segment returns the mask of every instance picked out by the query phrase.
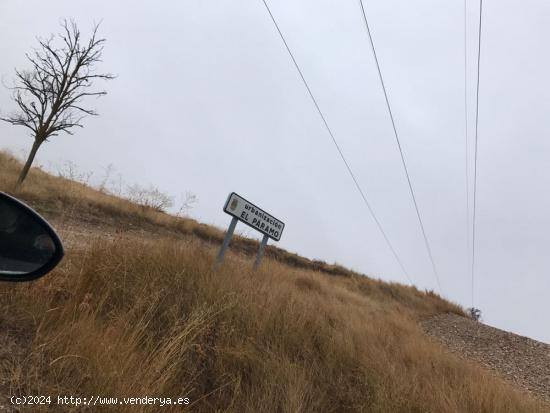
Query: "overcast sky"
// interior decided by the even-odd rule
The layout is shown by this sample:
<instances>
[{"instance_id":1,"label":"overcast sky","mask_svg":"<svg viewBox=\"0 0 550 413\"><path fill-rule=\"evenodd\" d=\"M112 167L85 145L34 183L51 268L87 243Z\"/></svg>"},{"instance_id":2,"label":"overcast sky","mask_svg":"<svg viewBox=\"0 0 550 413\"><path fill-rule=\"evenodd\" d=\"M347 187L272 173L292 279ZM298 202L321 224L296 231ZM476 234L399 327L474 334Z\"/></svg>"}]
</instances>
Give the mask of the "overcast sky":
<instances>
[{"instance_id":1,"label":"overcast sky","mask_svg":"<svg viewBox=\"0 0 550 413\"><path fill-rule=\"evenodd\" d=\"M287 223L279 246L305 256L339 263L383 280L408 282L357 192L268 15L261 0L109 1L0 1L0 75L4 83L12 82L14 67L26 68L25 54L36 44L35 38L59 31L59 18L74 18L86 35L94 22L102 21L100 33L108 39L100 69L117 74L119 78L104 85L109 95L89 103L101 116L86 119L84 128L75 134L56 137L40 149L36 162L53 170L68 159L98 178L111 163L127 183L151 184L177 197L189 190L199 198L190 215L203 222L226 228L231 218L221 211L229 191L237 192ZM550 219L550 123L550 62L547 39L550 35L550 3L542 0L498 0L484 3L479 129L477 250L475 300L487 323L550 343L548 322ZM440 276L444 296L465 306L471 306L466 195L466 154L464 100L464 1L410 0L366 0L365 5L416 196ZM271 0L270 6L332 130L372 206L415 284L422 289L437 289L414 209L357 0ZM473 158L478 2L468 0L468 107L471 163ZM32 143L25 130L1 123L0 146L21 155ZM0 91L0 113L14 110L7 90ZM242 223L237 230L253 235Z\"/></svg>"}]
</instances>

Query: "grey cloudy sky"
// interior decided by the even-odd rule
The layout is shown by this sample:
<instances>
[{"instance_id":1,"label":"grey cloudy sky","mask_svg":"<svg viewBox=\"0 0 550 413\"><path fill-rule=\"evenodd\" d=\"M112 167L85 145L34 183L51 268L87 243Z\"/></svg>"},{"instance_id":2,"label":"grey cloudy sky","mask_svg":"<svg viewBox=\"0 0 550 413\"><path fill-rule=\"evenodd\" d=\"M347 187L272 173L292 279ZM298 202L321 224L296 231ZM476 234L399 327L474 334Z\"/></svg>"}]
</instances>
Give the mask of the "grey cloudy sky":
<instances>
[{"instance_id":1,"label":"grey cloudy sky","mask_svg":"<svg viewBox=\"0 0 550 413\"><path fill-rule=\"evenodd\" d=\"M204 222L225 227L231 219L220 211L229 191L236 191L287 223L280 247L311 257L339 263L384 280L407 282L359 196L260 0L238 1L221 0L149 1L0 1L0 76L8 84L16 67L26 67L24 53L36 44L35 37L58 31L59 18L74 18L86 34L94 22L102 21L101 32L108 40L101 69L117 74L119 78L105 85L109 95L91 103L102 116L87 119L85 128L72 136L58 136L40 150L37 163L56 166L68 159L99 177L106 165L113 164L126 181L154 185L175 196L190 190L200 199L190 215ZM542 0L485 1L480 104L478 187L478 231L475 301L489 324L549 342L548 320L550 220L550 150L548 114L550 107L550 65L547 43L550 32L550 3ZM365 3L403 147L445 296L468 307L471 303L467 240L464 115L463 1L426 0L370 0ZM436 285L410 197L378 77L357 1L273 0L269 3L332 129L376 213L415 283L421 288L434 289ZM468 35L469 133L473 135L477 39L478 2L468 0ZM30 149L31 141L25 130L0 123L0 146L17 152ZM13 110L7 90L0 93L0 112Z\"/></svg>"}]
</instances>

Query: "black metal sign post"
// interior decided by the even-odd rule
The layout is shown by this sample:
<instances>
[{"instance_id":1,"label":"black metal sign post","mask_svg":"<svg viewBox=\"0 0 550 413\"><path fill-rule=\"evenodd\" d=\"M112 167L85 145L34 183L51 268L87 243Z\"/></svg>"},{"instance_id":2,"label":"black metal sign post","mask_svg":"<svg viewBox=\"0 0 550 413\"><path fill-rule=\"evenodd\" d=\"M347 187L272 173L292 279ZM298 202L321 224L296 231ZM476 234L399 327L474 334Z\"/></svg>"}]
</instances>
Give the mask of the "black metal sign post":
<instances>
[{"instance_id":1,"label":"black metal sign post","mask_svg":"<svg viewBox=\"0 0 550 413\"><path fill-rule=\"evenodd\" d=\"M216 265L220 265L223 261L224 256L232 237L238 220L257 230L263 234L263 238L260 244L254 265L254 271L258 268L261 262L269 237L276 241L280 241L285 224L281 221L259 208L255 205L233 192L229 196L224 206L224 212L233 217L226 233L216 261Z\"/></svg>"}]
</instances>

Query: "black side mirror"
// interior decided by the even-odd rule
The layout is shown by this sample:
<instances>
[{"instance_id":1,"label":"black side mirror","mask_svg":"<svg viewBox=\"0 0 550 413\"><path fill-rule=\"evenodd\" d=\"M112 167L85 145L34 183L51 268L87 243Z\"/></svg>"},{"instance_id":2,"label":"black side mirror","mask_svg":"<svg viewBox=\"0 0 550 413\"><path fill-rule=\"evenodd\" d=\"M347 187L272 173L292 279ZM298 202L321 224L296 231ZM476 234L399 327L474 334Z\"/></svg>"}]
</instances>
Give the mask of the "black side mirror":
<instances>
[{"instance_id":1,"label":"black side mirror","mask_svg":"<svg viewBox=\"0 0 550 413\"><path fill-rule=\"evenodd\" d=\"M29 281L42 277L53 269L61 260L64 254L63 245L57 234L44 218L24 203L9 195L0 192L0 281Z\"/></svg>"}]
</instances>

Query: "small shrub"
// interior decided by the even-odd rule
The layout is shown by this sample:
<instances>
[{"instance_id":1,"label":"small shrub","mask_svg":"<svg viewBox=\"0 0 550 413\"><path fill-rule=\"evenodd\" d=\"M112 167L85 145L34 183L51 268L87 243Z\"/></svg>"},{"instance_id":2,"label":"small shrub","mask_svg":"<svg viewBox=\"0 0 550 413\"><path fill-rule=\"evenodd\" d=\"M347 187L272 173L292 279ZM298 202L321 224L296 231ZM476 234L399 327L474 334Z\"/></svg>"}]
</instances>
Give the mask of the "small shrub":
<instances>
[{"instance_id":1,"label":"small shrub","mask_svg":"<svg viewBox=\"0 0 550 413\"><path fill-rule=\"evenodd\" d=\"M467 309L467 312L470 318L475 321L480 321L481 319L481 310L473 307Z\"/></svg>"},{"instance_id":2,"label":"small shrub","mask_svg":"<svg viewBox=\"0 0 550 413\"><path fill-rule=\"evenodd\" d=\"M128 187L127 191L129 200L143 207L151 208L157 211L163 212L172 207L174 203L173 198L151 185L148 187L144 187L138 184L133 184Z\"/></svg>"},{"instance_id":3,"label":"small shrub","mask_svg":"<svg viewBox=\"0 0 550 413\"><path fill-rule=\"evenodd\" d=\"M184 194L181 195L181 201L180 205L176 214L176 216L183 217L187 216L192 208L197 203L198 199L196 195L188 191Z\"/></svg>"},{"instance_id":4,"label":"small shrub","mask_svg":"<svg viewBox=\"0 0 550 413\"><path fill-rule=\"evenodd\" d=\"M58 176L66 179L78 182L83 184L88 185L93 174L93 172L89 171L83 171L73 162L67 159L63 164L58 170Z\"/></svg>"}]
</instances>

